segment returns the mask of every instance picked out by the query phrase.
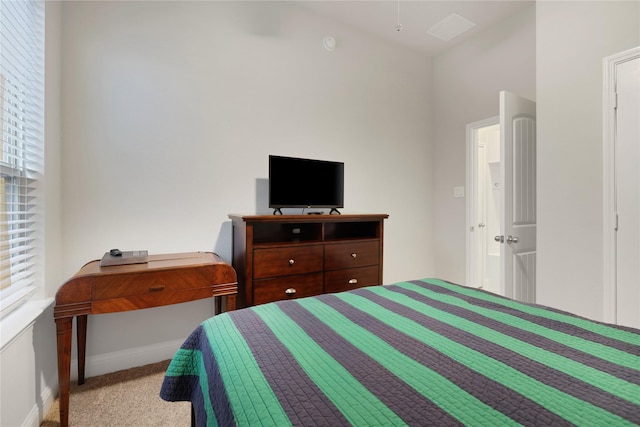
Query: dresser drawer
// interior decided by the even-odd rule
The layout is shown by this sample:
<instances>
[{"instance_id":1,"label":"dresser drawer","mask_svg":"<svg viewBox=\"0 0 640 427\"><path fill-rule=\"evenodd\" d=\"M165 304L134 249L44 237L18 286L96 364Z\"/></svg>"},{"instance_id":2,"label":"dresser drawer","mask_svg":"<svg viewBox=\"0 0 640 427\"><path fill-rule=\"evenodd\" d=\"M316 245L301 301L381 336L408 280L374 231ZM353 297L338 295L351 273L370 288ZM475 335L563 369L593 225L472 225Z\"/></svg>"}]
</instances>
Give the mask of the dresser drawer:
<instances>
[{"instance_id":1,"label":"dresser drawer","mask_svg":"<svg viewBox=\"0 0 640 427\"><path fill-rule=\"evenodd\" d=\"M341 292L367 286L380 285L379 280L379 266L371 266L369 267L363 267L325 272L325 281L324 292L326 293Z\"/></svg>"},{"instance_id":2,"label":"dresser drawer","mask_svg":"<svg viewBox=\"0 0 640 427\"><path fill-rule=\"evenodd\" d=\"M253 281L253 304L261 304L274 301L318 295L323 292L323 273L315 273L311 274L288 276Z\"/></svg>"},{"instance_id":3,"label":"dresser drawer","mask_svg":"<svg viewBox=\"0 0 640 427\"><path fill-rule=\"evenodd\" d=\"M280 276L301 274L322 271L323 267L323 245L310 245L308 246L294 246L282 248L262 249L256 249L253 253L253 279L259 279Z\"/></svg>"},{"instance_id":4,"label":"dresser drawer","mask_svg":"<svg viewBox=\"0 0 640 427\"><path fill-rule=\"evenodd\" d=\"M367 242L359 242L332 244L327 244L325 248L325 270L334 270L348 268L377 265L379 262L379 240Z\"/></svg>"}]
</instances>

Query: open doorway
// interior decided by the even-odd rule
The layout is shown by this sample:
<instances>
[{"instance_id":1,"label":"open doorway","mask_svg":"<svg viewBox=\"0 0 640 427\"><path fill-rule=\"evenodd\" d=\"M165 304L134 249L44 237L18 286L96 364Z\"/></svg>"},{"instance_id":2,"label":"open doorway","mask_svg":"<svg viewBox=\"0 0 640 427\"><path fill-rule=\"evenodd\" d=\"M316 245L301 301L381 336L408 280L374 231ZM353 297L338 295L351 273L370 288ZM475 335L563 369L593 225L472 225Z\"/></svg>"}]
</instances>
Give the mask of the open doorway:
<instances>
[{"instance_id":1,"label":"open doorway","mask_svg":"<svg viewBox=\"0 0 640 427\"><path fill-rule=\"evenodd\" d=\"M500 236L501 212L501 195L502 187L500 165L501 154L500 149L500 129L498 116L467 125L468 180L467 187L470 191L467 199L469 224L468 240L467 286L481 288L497 294L501 294L500 272L501 267L500 258L501 254L500 241L496 241L495 236Z\"/></svg>"},{"instance_id":2,"label":"open doorway","mask_svg":"<svg viewBox=\"0 0 640 427\"><path fill-rule=\"evenodd\" d=\"M467 125L467 185L469 195L467 202L467 285L477 287L523 302L535 302L536 260L537 255L536 242L536 109L535 102L506 91L501 91L499 95L500 101L500 116ZM499 265L497 280L493 280L496 264ZM493 144L495 140L500 140L497 150ZM499 249L499 256L495 256L496 244ZM500 225L497 232L495 227L496 221Z\"/></svg>"}]
</instances>

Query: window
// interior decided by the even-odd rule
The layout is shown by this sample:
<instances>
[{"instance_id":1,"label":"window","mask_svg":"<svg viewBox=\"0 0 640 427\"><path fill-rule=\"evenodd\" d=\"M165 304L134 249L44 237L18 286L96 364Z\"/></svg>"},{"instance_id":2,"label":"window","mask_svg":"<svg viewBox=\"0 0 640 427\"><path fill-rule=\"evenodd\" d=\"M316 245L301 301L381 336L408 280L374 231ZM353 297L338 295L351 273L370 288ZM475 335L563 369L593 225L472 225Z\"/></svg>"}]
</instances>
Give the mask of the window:
<instances>
[{"instance_id":1,"label":"window","mask_svg":"<svg viewBox=\"0 0 640 427\"><path fill-rule=\"evenodd\" d=\"M1 1L0 6L0 131L1 138L0 167L0 317L16 308L38 290L43 288L42 271L43 229L41 185L43 179L44 87L44 1Z\"/></svg>"}]
</instances>

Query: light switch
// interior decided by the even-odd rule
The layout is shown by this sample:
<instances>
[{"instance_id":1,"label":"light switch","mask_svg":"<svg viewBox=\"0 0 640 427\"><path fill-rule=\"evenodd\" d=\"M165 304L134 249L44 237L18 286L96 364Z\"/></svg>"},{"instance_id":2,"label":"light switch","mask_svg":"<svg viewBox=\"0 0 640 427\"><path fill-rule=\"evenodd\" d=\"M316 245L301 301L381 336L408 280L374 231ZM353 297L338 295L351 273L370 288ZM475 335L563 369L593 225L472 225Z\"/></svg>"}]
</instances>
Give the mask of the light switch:
<instances>
[{"instance_id":1,"label":"light switch","mask_svg":"<svg viewBox=\"0 0 640 427\"><path fill-rule=\"evenodd\" d=\"M454 187L454 197L457 198L461 198L465 196L465 191L464 186L458 186Z\"/></svg>"}]
</instances>

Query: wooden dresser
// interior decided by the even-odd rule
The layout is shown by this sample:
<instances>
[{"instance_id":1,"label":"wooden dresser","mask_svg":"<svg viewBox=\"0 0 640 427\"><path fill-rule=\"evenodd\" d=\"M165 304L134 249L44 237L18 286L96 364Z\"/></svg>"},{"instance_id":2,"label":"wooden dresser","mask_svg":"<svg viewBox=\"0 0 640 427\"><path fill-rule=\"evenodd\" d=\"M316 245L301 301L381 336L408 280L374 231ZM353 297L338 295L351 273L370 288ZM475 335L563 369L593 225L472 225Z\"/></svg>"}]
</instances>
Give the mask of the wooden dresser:
<instances>
[{"instance_id":1,"label":"wooden dresser","mask_svg":"<svg viewBox=\"0 0 640 427\"><path fill-rule=\"evenodd\" d=\"M383 248L383 226L388 214L346 215L229 215L233 224L233 264L238 276L238 307L245 307L274 301L342 291L360 287L382 284Z\"/></svg>"}]
</instances>

